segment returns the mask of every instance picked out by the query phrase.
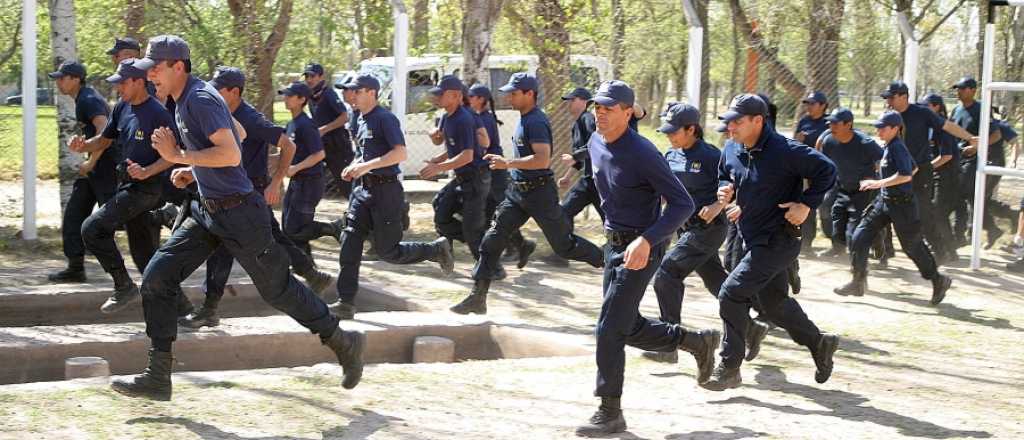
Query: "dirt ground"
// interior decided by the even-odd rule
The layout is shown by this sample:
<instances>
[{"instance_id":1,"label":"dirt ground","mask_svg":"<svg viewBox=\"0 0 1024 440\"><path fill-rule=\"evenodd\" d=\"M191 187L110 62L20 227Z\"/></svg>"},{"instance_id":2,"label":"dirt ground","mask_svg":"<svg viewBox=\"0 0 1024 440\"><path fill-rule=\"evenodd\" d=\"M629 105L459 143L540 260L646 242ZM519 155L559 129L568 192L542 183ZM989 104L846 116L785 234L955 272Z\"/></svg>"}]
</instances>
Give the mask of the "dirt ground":
<instances>
[{"instance_id":1,"label":"dirt ground","mask_svg":"<svg viewBox=\"0 0 1024 440\"><path fill-rule=\"evenodd\" d=\"M999 250L985 252L981 271L967 269L967 248L960 249L961 262L944 270L955 279L947 301L936 308L928 304L930 288L902 253L885 270L872 270L869 294L861 298L838 297L830 291L849 277L847 259L802 258L803 292L796 297L819 327L842 338L832 379L824 385L814 383L811 356L779 330L772 330L758 359L743 366L744 387L718 394L695 386L693 360L683 353L680 365L654 364L629 351L623 406L630 430L616 438L697 439L777 438L781 439L1024 438L1024 351L1019 343L1024 335L1024 276L1000 270L1010 256ZM540 439L571 438L573 427L588 418L597 404L592 394L595 368L590 356L421 365L387 364L369 366L359 388L342 391L337 367L329 366L238 372L178 374L173 403L145 403L116 396L101 383L43 383L0 387L0 438L349 439L491 438ZM541 329L584 335L591 333L601 300L600 271L577 263L563 270L537 260L522 271L508 264L508 279L494 284L488 311L495 319L514 318ZM55 185L43 183L40 200L48 200L40 214L43 240L29 247L11 238L20 222L20 185L0 185L0 288L11 289L61 262ZM471 260L464 246L457 246L457 276L444 279L434 263L400 266L371 261L363 264L364 279L443 313L469 291ZM719 328L716 303L697 278L689 278L683 312L686 326ZM415 204L408 240L434 238L428 204ZM318 264L335 269L337 246L331 239L315 243ZM601 227L594 217L576 222L583 235L597 240ZM640 310L649 317L658 314L653 292L649 290ZM1020 187L1016 181L999 194L1002 200L1020 199ZM327 202L321 209L325 218L340 216L341 205ZM532 223L525 232L537 239ZM817 250L825 249L825 239L818 239ZM551 253L544 244L537 254Z\"/></svg>"}]
</instances>

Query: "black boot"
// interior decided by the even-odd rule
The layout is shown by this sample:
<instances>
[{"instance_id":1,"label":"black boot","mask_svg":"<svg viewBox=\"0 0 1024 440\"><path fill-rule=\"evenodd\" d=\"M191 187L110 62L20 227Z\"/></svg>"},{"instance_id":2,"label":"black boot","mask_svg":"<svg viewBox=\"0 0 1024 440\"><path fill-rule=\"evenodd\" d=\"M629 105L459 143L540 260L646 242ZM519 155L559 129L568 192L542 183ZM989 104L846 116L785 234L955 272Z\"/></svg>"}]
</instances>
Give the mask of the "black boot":
<instances>
[{"instance_id":1,"label":"black boot","mask_svg":"<svg viewBox=\"0 0 1024 440\"><path fill-rule=\"evenodd\" d=\"M345 301L339 300L328 305L328 308L330 312L335 314L339 319L345 320L349 320L353 319L356 312L356 308L354 304Z\"/></svg>"},{"instance_id":2,"label":"black boot","mask_svg":"<svg viewBox=\"0 0 1024 440\"><path fill-rule=\"evenodd\" d=\"M766 336L769 330L769 326L757 320L752 319L746 333L746 347L747 351L745 357L745 361L751 361L755 359L759 353L762 341Z\"/></svg>"},{"instance_id":3,"label":"black boot","mask_svg":"<svg viewBox=\"0 0 1024 440\"><path fill-rule=\"evenodd\" d=\"M524 239L523 243L518 252L517 266L518 270L524 268L527 264L531 255L535 252L536 248L536 242L532 241L533 240Z\"/></svg>"},{"instance_id":4,"label":"black boot","mask_svg":"<svg viewBox=\"0 0 1024 440\"><path fill-rule=\"evenodd\" d=\"M306 282L307 286L317 295L322 297L323 292L333 285L334 285L334 279L329 273L322 271L314 267L314 268L305 273L299 274Z\"/></svg>"},{"instance_id":5,"label":"black boot","mask_svg":"<svg viewBox=\"0 0 1024 440\"><path fill-rule=\"evenodd\" d=\"M437 247L438 253L430 260L437 262L445 276L451 276L454 271L454 259L452 243L445 237L440 237L432 243Z\"/></svg>"},{"instance_id":6,"label":"black boot","mask_svg":"<svg viewBox=\"0 0 1024 440\"><path fill-rule=\"evenodd\" d=\"M327 229L321 232L322 236L330 236L336 239L340 244L341 240L341 236L342 232L346 226L346 217L343 215L342 217L329 223L325 223Z\"/></svg>"},{"instance_id":7,"label":"black boot","mask_svg":"<svg viewBox=\"0 0 1024 440\"><path fill-rule=\"evenodd\" d=\"M729 368L720 362L712 373L708 380L699 384L703 388L713 391L723 391L727 389L739 387L742 383L742 379L740 371L740 367Z\"/></svg>"},{"instance_id":8,"label":"black boot","mask_svg":"<svg viewBox=\"0 0 1024 440\"><path fill-rule=\"evenodd\" d=\"M678 351L664 352L646 351L642 353L642 357L649 360L656 362L663 363L668 363L673 364L678 363Z\"/></svg>"},{"instance_id":9,"label":"black boot","mask_svg":"<svg viewBox=\"0 0 1024 440\"><path fill-rule=\"evenodd\" d=\"M178 322L180 326L192 329L199 329L205 326L208 327L215 327L219 325L219 321L220 319L217 313L217 308L204 305L199 310L189 314L185 317L179 318Z\"/></svg>"},{"instance_id":10,"label":"black boot","mask_svg":"<svg viewBox=\"0 0 1024 440\"><path fill-rule=\"evenodd\" d=\"M696 377L698 384L707 381L711 375L715 360L715 352L719 345L721 335L719 331L710 329L703 329L696 332L685 332L684 336L680 342L679 349L692 354L697 363L698 373Z\"/></svg>"},{"instance_id":11,"label":"black boot","mask_svg":"<svg viewBox=\"0 0 1024 440\"><path fill-rule=\"evenodd\" d=\"M854 271L852 280L843 286L834 289L834 293L843 296L863 296L867 290L866 277L867 279L866 273Z\"/></svg>"},{"instance_id":12,"label":"black boot","mask_svg":"<svg viewBox=\"0 0 1024 440\"><path fill-rule=\"evenodd\" d=\"M470 313L483 314L487 314L487 308L486 299L490 284L490 280L476 280L471 294L458 304L449 308L452 312L465 315Z\"/></svg>"},{"instance_id":13,"label":"black boot","mask_svg":"<svg viewBox=\"0 0 1024 440\"><path fill-rule=\"evenodd\" d=\"M187 316L195 311L195 307L188 298L180 289L177 298L177 315L179 318Z\"/></svg>"},{"instance_id":14,"label":"black boot","mask_svg":"<svg viewBox=\"0 0 1024 440\"><path fill-rule=\"evenodd\" d=\"M351 389L358 385L361 379L364 365L362 356L366 345L366 337L364 333L356 331L345 331L338 327L328 338L322 339L322 343L327 346L335 353L339 363L343 369L343 377L342 386L346 389Z\"/></svg>"},{"instance_id":15,"label":"black boot","mask_svg":"<svg viewBox=\"0 0 1024 440\"><path fill-rule=\"evenodd\" d=\"M620 398L616 398L602 397L602 402L598 409L586 424L580 425L576 430L576 435L586 437L599 436L623 432L627 429L626 423L621 410L620 403Z\"/></svg>"},{"instance_id":16,"label":"black boot","mask_svg":"<svg viewBox=\"0 0 1024 440\"><path fill-rule=\"evenodd\" d=\"M987 241L984 247L986 250L992 248L999 239L1004 234L1003 230L994 225L987 232L986 237Z\"/></svg>"},{"instance_id":17,"label":"black boot","mask_svg":"<svg viewBox=\"0 0 1024 440\"><path fill-rule=\"evenodd\" d=\"M951 285L952 281L951 277L939 274L934 278L932 279L933 289L933 293L930 302L933 305L937 305L942 302L945 297L947 292Z\"/></svg>"},{"instance_id":18,"label":"black boot","mask_svg":"<svg viewBox=\"0 0 1024 440\"><path fill-rule=\"evenodd\" d=\"M124 269L111 273L115 285L113 295L107 299L100 309L101 313L110 314L115 313L124 309L129 304L140 296L138 288Z\"/></svg>"},{"instance_id":19,"label":"black boot","mask_svg":"<svg viewBox=\"0 0 1024 440\"><path fill-rule=\"evenodd\" d=\"M84 268L84 259L80 258L68 260L68 266L64 269L58 272L52 273L47 276L48 280L52 282L63 283L83 283L87 281L87 279Z\"/></svg>"},{"instance_id":20,"label":"black boot","mask_svg":"<svg viewBox=\"0 0 1024 440\"><path fill-rule=\"evenodd\" d=\"M118 393L131 397L138 397L161 401L167 401L171 400L172 391L171 374L173 358L171 353L150 349L149 354L149 364L142 374L126 379L119 379L111 382L111 388Z\"/></svg>"},{"instance_id":21,"label":"black boot","mask_svg":"<svg viewBox=\"0 0 1024 440\"><path fill-rule=\"evenodd\" d=\"M833 258L840 257L846 254L846 247L841 243L833 241L832 246L829 250L821 252L817 256L820 258Z\"/></svg>"},{"instance_id":22,"label":"black boot","mask_svg":"<svg viewBox=\"0 0 1024 440\"><path fill-rule=\"evenodd\" d=\"M829 379L833 369L833 356L838 347L839 339L837 335L831 334L823 334L821 339L816 349L812 350L812 355L816 366L815 379L817 383L824 383Z\"/></svg>"}]
</instances>

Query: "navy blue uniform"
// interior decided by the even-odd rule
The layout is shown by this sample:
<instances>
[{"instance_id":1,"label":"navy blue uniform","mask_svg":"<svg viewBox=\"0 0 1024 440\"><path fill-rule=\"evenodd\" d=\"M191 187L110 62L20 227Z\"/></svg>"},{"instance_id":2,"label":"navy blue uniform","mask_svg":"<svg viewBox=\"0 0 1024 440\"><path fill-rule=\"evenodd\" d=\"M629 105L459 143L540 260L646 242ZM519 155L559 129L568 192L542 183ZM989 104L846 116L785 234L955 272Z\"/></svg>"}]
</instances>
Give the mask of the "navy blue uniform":
<instances>
[{"instance_id":1,"label":"navy blue uniform","mask_svg":"<svg viewBox=\"0 0 1024 440\"><path fill-rule=\"evenodd\" d=\"M956 246L951 246L953 233L948 219L938 216L932 198L934 179L934 172L931 162L933 158L931 144L931 133L942 131L946 120L924 105L910 104L908 108L901 113L904 123L904 132L903 139L909 153L916 163L918 170L913 179L913 186L924 236L933 251L937 254L951 253Z\"/></svg>"},{"instance_id":2,"label":"navy blue uniform","mask_svg":"<svg viewBox=\"0 0 1024 440\"><path fill-rule=\"evenodd\" d=\"M87 248L97 259L106 272L122 274L126 272L124 261L114 241L115 230L123 225L127 233L130 251L134 262L139 271L144 271L159 245L160 226L153 222L147 212L160 206L163 182L168 179L167 172L162 172L142 181L133 179L125 171L128 160L146 168L159 160L159 155L151 146L152 131L160 127L174 127L173 119L163 106L152 97L148 97L144 102L134 105L122 100L115 107L111 118L101 135L120 145L126 159L119 167L120 183L115 196L86 219L82 227L82 234ZM109 149L104 155L112 153Z\"/></svg>"},{"instance_id":3,"label":"navy blue uniform","mask_svg":"<svg viewBox=\"0 0 1024 440\"><path fill-rule=\"evenodd\" d=\"M595 267L601 267L603 263L602 252L597 246L583 238L573 234L572 228L558 203L557 189L552 177L553 173L549 167L535 170L510 169L512 181L505 198L499 205L491 226L485 234L480 247L480 257L472 272L473 280L493 280L500 270L500 257L512 236L531 216L539 226L555 253L563 258L586 262ZM533 144L551 144L552 140L550 127L547 117L540 109L536 107L521 116L513 137L514 157L519 158L534 155Z\"/></svg>"},{"instance_id":4,"label":"navy blue uniform","mask_svg":"<svg viewBox=\"0 0 1024 440\"><path fill-rule=\"evenodd\" d=\"M787 271L800 252L800 230L785 219L786 210L777 205L790 202L800 202L815 210L820 205L826 193L835 183L835 165L818 151L779 135L770 126L765 126L756 144L750 149L730 140L725 144L719 168L719 178L723 184L733 184L736 204L743 210L738 222L738 232L744 246L744 253L728 276L719 293L720 313L725 329L721 354L723 366L737 369L743 361L747 328L750 324L749 310L755 300L760 304L761 311L768 319L786 330L796 343L815 350L821 339L822 333L808 318L796 300L788 296ZM804 179L810 181L805 190Z\"/></svg>"},{"instance_id":5,"label":"navy blue uniform","mask_svg":"<svg viewBox=\"0 0 1024 440\"><path fill-rule=\"evenodd\" d=\"M485 210L491 182L491 176L483 159L484 149L477 144L476 127L483 124L477 115L465 107L460 106L450 115L446 113L441 117L440 128L444 137L444 144L448 158L452 158L467 150L472 150L472 161L454 170L455 177L437 193L433 201L435 230L438 234L453 241L458 240L466 243L474 258L478 258L480 244L487 225Z\"/></svg>"},{"instance_id":6,"label":"navy blue uniform","mask_svg":"<svg viewBox=\"0 0 1024 440\"><path fill-rule=\"evenodd\" d=\"M420 242L401 242L403 210L406 202L403 187L399 178L399 166L395 165L373 170L360 178L358 184L354 186L346 216L346 225L341 235L339 258L340 269L337 286L340 302L352 304L358 290L359 272L362 259L364 242L369 236L380 259L393 264L408 264L437 259L442 250L437 244ZM382 107L378 106L369 112L360 116L356 140L357 146L357 162L365 162L383 156L399 145L406 145L398 118Z\"/></svg>"},{"instance_id":7,"label":"navy blue uniform","mask_svg":"<svg viewBox=\"0 0 1024 440\"><path fill-rule=\"evenodd\" d=\"M977 154L969 157L964 156L961 161L961 171L959 179L961 191L960 197L965 201L957 207L956 215L955 232L956 237L963 237L970 226L969 205L973 205L977 166ZM1008 206L994 199L994 193L1002 176L996 175L987 175L985 182L985 207L983 218L983 228L992 236L997 236L1002 234L995 222L994 215L1000 215L1012 218L1016 216ZM966 107L959 103L953 110L950 119L976 137L979 133L981 117L981 101L976 101ZM989 146L987 159L989 165L1005 166L1005 153L1002 140ZM990 134L1000 129L994 121L990 127ZM965 147L965 142L961 141L960 146Z\"/></svg>"},{"instance_id":8,"label":"navy blue uniform","mask_svg":"<svg viewBox=\"0 0 1024 440\"><path fill-rule=\"evenodd\" d=\"M243 101L232 114L248 135L241 145L242 164L256 192L263 194L271 182L271 177L268 170L268 146L277 144L284 132L283 128L272 123L248 103ZM206 276L203 287L206 297L204 307L212 309L216 309L224 293L234 261L226 246L220 246L206 261ZM269 205L271 225L271 230L274 240L286 249L294 273L305 276L314 270L313 258L284 234Z\"/></svg>"},{"instance_id":9,"label":"navy blue uniform","mask_svg":"<svg viewBox=\"0 0 1024 440\"><path fill-rule=\"evenodd\" d=\"M314 219L316 208L323 196L325 186L323 161L318 161L313 165L296 173L290 180L283 202L282 215L282 229L288 237L307 253L311 252L309 241L320 237L323 229ZM314 154L324 150L324 144L313 122L303 111L287 124L286 131L297 147L291 165L296 165Z\"/></svg>"},{"instance_id":10,"label":"navy blue uniform","mask_svg":"<svg viewBox=\"0 0 1024 440\"><path fill-rule=\"evenodd\" d=\"M966 202L961 198L960 179L960 173L961 151L954 137L944 131L931 131L931 137L933 153L936 157L948 155L952 156L950 160L934 170L935 176L932 202L936 209L936 215L941 218L948 219L955 211L958 205Z\"/></svg>"},{"instance_id":11,"label":"navy blue uniform","mask_svg":"<svg viewBox=\"0 0 1024 440\"><path fill-rule=\"evenodd\" d=\"M835 233L831 236L834 246L848 247L852 240L853 233L859 223L862 214L869 204L873 196L870 191L860 191L860 181L866 179L874 179L876 175L876 167L883 155L882 148L870 137L858 131L854 131L851 139L843 144L830 133L822 137L822 153L835 163L838 175L836 185L833 191L836 197L830 213Z\"/></svg>"},{"instance_id":12,"label":"navy blue uniform","mask_svg":"<svg viewBox=\"0 0 1024 440\"><path fill-rule=\"evenodd\" d=\"M821 216L821 224L823 233L828 237L833 237L833 230L830 219L828 217L830 210L834 203L834 193L828 192L826 197L820 208L810 213L807 220L800 226L802 235L802 247L810 250L816 233L817 216ZM798 122L796 129L797 134L801 132L805 134L804 140L801 142L810 147L815 148L818 138L828 131L828 124L824 116L814 119L808 115L804 115Z\"/></svg>"},{"instance_id":13,"label":"navy blue uniform","mask_svg":"<svg viewBox=\"0 0 1024 440\"><path fill-rule=\"evenodd\" d=\"M596 121L594 115L590 112L584 111L573 125L571 154L575 160L573 167L582 171L582 175L567 193L561 204L563 211L572 224L575 216L588 206L593 205L599 216L604 220L604 213L600 207L600 201L593 178L593 172L588 150L588 143L591 136L596 130Z\"/></svg>"},{"instance_id":14,"label":"navy blue uniform","mask_svg":"<svg viewBox=\"0 0 1024 440\"><path fill-rule=\"evenodd\" d=\"M678 349L688 332L678 325L644 317L637 311L647 285L657 270L671 236L694 211L695 204L653 144L631 129L610 144L600 135L592 136L589 143L589 154L594 165L595 181L606 216L605 224L610 244L606 247L603 283L603 302L597 325L597 347L596 354L598 371L595 395L601 397L620 397L622 393L625 361L624 346L629 345L649 351L672 352ZM636 237L643 237L652 247L644 269L630 270L623 267L626 248ZM662 199L668 201L662 211Z\"/></svg>"},{"instance_id":15,"label":"navy blue uniform","mask_svg":"<svg viewBox=\"0 0 1024 440\"><path fill-rule=\"evenodd\" d=\"M493 220L497 207L505 198L510 179L508 170L502 169L492 169L490 173L490 186L484 212L485 227ZM487 132L491 143L486 150L485 154L491 154L503 156L503 152L497 119L492 111L487 111L478 114L482 125ZM509 239L509 247L516 249L520 249L525 240L520 231L516 230Z\"/></svg>"},{"instance_id":16,"label":"navy blue uniform","mask_svg":"<svg viewBox=\"0 0 1024 440\"><path fill-rule=\"evenodd\" d=\"M349 131L343 126L323 134L322 141L326 166L332 177L330 184L337 187L343 197L347 199L351 192L352 183L341 180L341 172L351 163L355 156ZM335 120L343 114L347 113L346 106L333 88L325 82L321 82L314 89L314 94L309 103L312 120L317 128L321 127Z\"/></svg>"},{"instance_id":17,"label":"navy blue uniform","mask_svg":"<svg viewBox=\"0 0 1024 440\"><path fill-rule=\"evenodd\" d=\"M931 280L938 275L936 264L932 254L921 239L921 222L917 208L918 202L913 182L909 182L898 185L883 188L870 207L854 233L851 259L855 276L866 276L867 270L868 250L876 235L886 226L891 223L904 251L916 265L923 278ZM886 145L881 164L881 178L888 178L895 174L902 176L910 176L914 173L915 161L901 139L895 138Z\"/></svg>"},{"instance_id":18,"label":"navy blue uniform","mask_svg":"<svg viewBox=\"0 0 1024 440\"><path fill-rule=\"evenodd\" d=\"M271 214L262 194L256 192L243 167L239 164L220 168L192 167L203 200L191 202L191 217L183 222L157 252L145 271L141 287L147 335L155 342L174 340L177 332L176 290L183 280L210 256L221 244L242 265L265 301L278 310L287 314L312 332L324 338L331 336L338 327L338 319L328 312L327 305L290 274L286 251L273 239ZM212 147L209 136L220 130L229 129L238 142L230 112L216 89L202 81L190 76L177 103L175 117L182 141L188 150L197 151Z\"/></svg>"},{"instance_id":19,"label":"navy blue uniform","mask_svg":"<svg viewBox=\"0 0 1024 440\"><path fill-rule=\"evenodd\" d=\"M724 209L710 222L706 222L697 215L703 207L717 203L718 167L722 153L715 147L699 139L689 148L671 149L664 155L672 172L682 184L692 199L695 206L694 212L679 230L679 239L662 260L654 276L654 288L657 295L661 321L677 324L681 323L681 309L685 291L684 279L696 270L710 294L716 297L728 274L718 256L718 250L725 240L728 227Z\"/></svg>"},{"instance_id":20,"label":"navy blue uniform","mask_svg":"<svg viewBox=\"0 0 1024 440\"><path fill-rule=\"evenodd\" d=\"M85 246L81 232L83 223L91 214L95 206L102 206L113 196L117 189L116 165L121 159L120 146L115 141L98 159L93 170L85 176L78 176L74 182L72 192L64 209L61 227L63 250L71 266L81 267L85 253ZM75 98L77 126L87 140L99 134L92 121L97 116L109 116L110 110L106 101L92 88L83 86Z\"/></svg>"}]
</instances>

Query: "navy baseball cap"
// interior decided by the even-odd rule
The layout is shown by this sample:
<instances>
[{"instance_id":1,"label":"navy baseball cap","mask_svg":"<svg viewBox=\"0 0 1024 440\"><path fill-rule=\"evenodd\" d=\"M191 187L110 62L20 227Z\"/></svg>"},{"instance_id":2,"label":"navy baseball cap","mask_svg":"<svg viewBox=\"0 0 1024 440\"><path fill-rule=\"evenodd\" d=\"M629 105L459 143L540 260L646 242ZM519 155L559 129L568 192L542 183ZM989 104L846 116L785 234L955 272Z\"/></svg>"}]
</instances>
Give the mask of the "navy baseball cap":
<instances>
[{"instance_id":1,"label":"navy baseball cap","mask_svg":"<svg viewBox=\"0 0 1024 440\"><path fill-rule=\"evenodd\" d=\"M921 98L919 102L921 104L944 105L944 99L940 95L933 93L929 93Z\"/></svg>"},{"instance_id":2,"label":"navy baseball cap","mask_svg":"<svg viewBox=\"0 0 1024 440\"><path fill-rule=\"evenodd\" d=\"M106 78L106 81L113 84L118 84L122 82L126 79L142 79L146 78L146 70L135 66L141 61L135 58L128 58L120 62L116 73Z\"/></svg>"},{"instance_id":3,"label":"navy baseball cap","mask_svg":"<svg viewBox=\"0 0 1024 440\"><path fill-rule=\"evenodd\" d=\"M683 103L674 103L660 116L663 123L658 129L659 133L670 134L686 126L699 125L700 115L699 110L691 105Z\"/></svg>"},{"instance_id":4,"label":"navy baseball cap","mask_svg":"<svg viewBox=\"0 0 1024 440\"><path fill-rule=\"evenodd\" d=\"M597 90L592 100L597 104L603 106L611 106L619 104L623 104L629 107L633 107L635 100L635 94L631 87L623 81L615 80L610 80L601 84Z\"/></svg>"},{"instance_id":5,"label":"navy baseball cap","mask_svg":"<svg viewBox=\"0 0 1024 440\"><path fill-rule=\"evenodd\" d=\"M465 86L459 78L453 75L445 75L436 86L432 87L429 91L432 95L438 96L442 94L446 91L452 90L465 91Z\"/></svg>"},{"instance_id":6,"label":"navy baseball cap","mask_svg":"<svg viewBox=\"0 0 1024 440\"><path fill-rule=\"evenodd\" d=\"M240 69L236 67L224 66L218 66L213 78L209 82L215 89L232 88L243 88L246 80L244 72Z\"/></svg>"},{"instance_id":7,"label":"navy baseball cap","mask_svg":"<svg viewBox=\"0 0 1024 440\"><path fill-rule=\"evenodd\" d=\"M897 80L890 83L885 90L882 91L880 95L883 98L889 98L893 96L898 94L905 95L909 94L909 90L907 85L902 81Z\"/></svg>"},{"instance_id":8,"label":"navy baseball cap","mask_svg":"<svg viewBox=\"0 0 1024 440\"><path fill-rule=\"evenodd\" d=\"M903 119L899 112L891 111L886 111L878 120L873 122L872 125L877 128L880 128L888 126L903 126Z\"/></svg>"},{"instance_id":9,"label":"navy baseball cap","mask_svg":"<svg viewBox=\"0 0 1024 440\"><path fill-rule=\"evenodd\" d=\"M166 60L186 60L190 59L190 50L188 44L180 37L173 35L162 35L150 39L145 56L140 62L139 67L146 70L153 67L156 63Z\"/></svg>"},{"instance_id":10,"label":"navy baseball cap","mask_svg":"<svg viewBox=\"0 0 1024 440\"><path fill-rule=\"evenodd\" d=\"M468 88L468 96L473 97L483 97L488 99L492 99L492 94L489 88L482 84L475 84Z\"/></svg>"},{"instance_id":11,"label":"navy baseball cap","mask_svg":"<svg viewBox=\"0 0 1024 440\"><path fill-rule=\"evenodd\" d=\"M113 55L122 50L126 50L128 49L132 50L141 51L141 46L139 42L133 38L129 37L123 38L115 38L114 45L105 52L109 55Z\"/></svg>"},{"instance_id":12,"label":"navy baseball cap","mask_svg":"<svg viewBox=\"0 0 1024 440\"><path fill-rule=\"evenodd\" d=\"M751 94L741 94L733 98L727 111L718 117L725 125L743 116L767 116L768 112L768 107L765 101L757 95Z\"/></svg>"},{"instance_id":13,"label":"navy baseball cap","mask_svg":"<svg viewBox=\"0 0 1024 440\"><path fill-rule=\"evenodd\" d=\"M802 103L812 103L827 104L828 100L824 93L817 91L812 92L806 97L802 101Z\"/></svg>"},{"instance_id":14,"label":"navy baseball cap","mask_svg":"<svg viewBox=\"0 0 1024 440\"><path fill-rule=\"evenodd\" d=\"M511 76L507 84L499 88L499 91L503 93L509 93L515 90L519 90L524 91L531 90L538 93L539 85L536 77L525 72L518 72Z\"/></svg>"},{"instance_id":15,"label":"navy baseball cap","mask_svg":"<svg viewBox=\"0 0 1024 440\"><path fill-rule=\"evenodd\" d=\"M342 85L342 88L349 90L355 90L365 88L379 91L380 87L380 83L374 76L367 74L360 74L351 78L349 81Z\"/></svg>"},{"instance_id":16,"label":"navy baseball cap","mask_svg":"<svg viewBox=\"0 0 1024 440\"><path fill-rule=\"evenodd\" d=\"M320 76L324 75L324 70L323 66L317 63L310 63L305 66L303 72L303 76L311 74L320 75Z\"/></svg>"},{"instance_id":17,"label":"navy baseball cap","mask_svg":"<svg viewBox=\"0 0 1024 440\"><path fill-rule=\"evenodd\" d=\"M830 115L826 116L825 120L830 123L849 122L854 122L854 114L848 108L840 107L833 110Z\"/></svg>"},{"instance_id":18,"label":"navy baseball cap","mask_svg":"<svg viewBox=\"0 0 1024 440\"><path fill-rule=\"evenodd\" d=\"M65 76L74 76L84 80L87 74L86 67L82 64L76 61L64 61L59 67L57 71L48 73L48 78L55 79Z\"/></svg>"},{"instance_id":19,"label":"navy baseball cap","mask_svg":"<svg viewBox=\"0 0 1024 440\"><path fill-rule=\"evenodd\" d=\"M291 96L300 96L308 99L312 97L313 93L309 86L303 82L297 81L292 83L288 86L282 89L278 90L278 95Z\"/></svg>"},{"instance_id":20,"label":"navy baseball cap","mask_svg":"<svg viewBox=\"0 0 1024 440\"><path fill-rule=\"evenodd\" d=\"M578 87L566 95L562 96L561 100L570 100L576 98L582 99L588 101L592 99L590 91L582 87Z\"/></svg>"},{"instance_id":21,"label":"navy baseball cap","mask_svg":"<svg viewBox=\"0 0 1024 440\"><path fill-rule=\"evenodd\" d=\"M977 89L978 84L974 78L969 76L965 76L955 83L950 89L959 89L964 88Z\"/></svg>"}]
</instances>

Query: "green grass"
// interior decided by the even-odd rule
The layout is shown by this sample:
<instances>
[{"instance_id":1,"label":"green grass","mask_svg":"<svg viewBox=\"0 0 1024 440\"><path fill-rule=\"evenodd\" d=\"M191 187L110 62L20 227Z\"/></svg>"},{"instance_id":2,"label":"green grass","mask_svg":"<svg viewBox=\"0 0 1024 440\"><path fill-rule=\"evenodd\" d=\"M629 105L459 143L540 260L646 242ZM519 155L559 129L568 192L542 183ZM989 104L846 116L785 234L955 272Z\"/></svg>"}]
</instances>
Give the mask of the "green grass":
<instances>
[{"instance_id":1,"label":"green grass","mask_svg":"<svg viewBox=\"0 0 1024 440\"><path fill-rule=\"evenodd\" d=\"M21 106L0 106L0 180L7 180L20 177L22 172L23 155L22 110ZM55 106L39 106L37 117L37 169L38 177L42 179L55 178L58 173L58 155L56 113Z\"/></svg>"}]
</instances>

